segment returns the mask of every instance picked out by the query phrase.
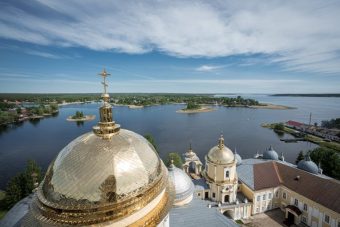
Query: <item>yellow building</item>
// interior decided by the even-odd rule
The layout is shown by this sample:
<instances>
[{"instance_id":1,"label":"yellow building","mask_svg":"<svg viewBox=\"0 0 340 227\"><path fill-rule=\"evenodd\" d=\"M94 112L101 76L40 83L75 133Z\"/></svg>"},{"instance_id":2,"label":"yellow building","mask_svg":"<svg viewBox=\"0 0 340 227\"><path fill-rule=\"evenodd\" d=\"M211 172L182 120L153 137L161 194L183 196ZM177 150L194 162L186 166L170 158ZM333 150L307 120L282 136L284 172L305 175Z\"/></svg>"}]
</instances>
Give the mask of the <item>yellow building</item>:
<instances>
[{"instance_id":1,"label":"yellow building","mask_svg":"<svg viewBox=\"0 0 340 227\"><path fill-rule=\"evenodd\" d=\"M236 201L237 188L238 180L236 169L236 164L237 162L233 153L229 148L224 145L224 139L222 135L219 139L218 145L211 148L207 155L205 156L206 166L203 174L209 186L210 190L208 197L210 200L223 203L232 203Z\"/></svg>"},{"instance_id":2,"label":"yellow building","mask_svg":"<svg viewBox=\"0 0 340 227\"><path fill-rule=\"evenodd\" d=\"M218 141L218 145L211 148L207 155L205 157L205 163L206 161L205 169L202 173L205 182L199 181L204 186L196 191L196 195L203 199L208 199L217 203L219 208L218 208L221 213L227 212L230 217L235 220L243 218L248 218L251 214L251 205L245 196L239 193L238 182L238 175L236 169L237 165L242 162L240 158L236 153L234 154L229 148L225 146L222 134Z\"/></svg>"},{"instance_id":3,"label":"yellow building","mask_svg":"<svg viewBox=\"0 0 340 227\"><path fill-rule=\"evenodd\" d=\"M308 226L319 227L340 227L340 183L336 180L323 175L321 170L316 164L312 162L308 156L296 166L283 161L284 159L282 154L280 158L272 147L268 149L261 155L257 154L257 158L242 160L238 153L233 154L224 144L224 140L222 136L219 140L219 144L211 149L205 157L206 163L205 169L202 173L203 179L194 183L202 185L195 193L202 199L208 199L216 203L221 213L226 213L233 219L246 219L253 215L276 209L281 209L284 213L287 224L292 223L298 224L302 223Z\"/></svg>"},{"instance_id":4,"label":"yellow building","mask_svg":"<svg viewBox=\"0 0 340 227\"><path fill-rule=\"evenodd\" d=\"M281 209L284 213L287 222L298 224L302 223L308 226L319 227L325 226L326 227L340 227L340 182L321 174L317 174L310 172L310 168L301 169L291 164L285 162L279 161L260 159L247 159L242 161L242 165L238 166L237 171L239 175L240 190L252 203L252 215L265 212L277 208Z\"/></svg>"}]
</instances>

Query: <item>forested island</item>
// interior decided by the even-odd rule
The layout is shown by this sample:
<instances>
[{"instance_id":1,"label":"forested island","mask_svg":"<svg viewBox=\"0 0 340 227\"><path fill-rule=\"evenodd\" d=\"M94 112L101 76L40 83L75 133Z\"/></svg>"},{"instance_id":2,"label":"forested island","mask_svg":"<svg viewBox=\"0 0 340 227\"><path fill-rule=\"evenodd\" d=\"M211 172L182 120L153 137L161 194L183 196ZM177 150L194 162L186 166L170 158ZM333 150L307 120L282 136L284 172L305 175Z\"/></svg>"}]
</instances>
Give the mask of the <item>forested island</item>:
<instances>
[{"instance_id":1,"label":"forested island","mask_svg":"<svg viewBox=\"0 0 340 227\"><path fill-rule=\"evenodd\" d=\"M194 102L188 102L186 108L176 111L178 113L195 113L206 112L210 112L216 110L216 109L202 105L200 105Z\"/></svg>"},{"instance_id":2,"label":"forested island","mask_svg":"<svg viewBox=\"0 0 340 227\"><path fill-rule=\"evenodd\" d=\"M68 117L67 120L68 121L88 121L93 120L95 119L95 115L83 115L85 114L81 111L75 111L77 112L73 115Z\"/></svg>"}]
</instances>

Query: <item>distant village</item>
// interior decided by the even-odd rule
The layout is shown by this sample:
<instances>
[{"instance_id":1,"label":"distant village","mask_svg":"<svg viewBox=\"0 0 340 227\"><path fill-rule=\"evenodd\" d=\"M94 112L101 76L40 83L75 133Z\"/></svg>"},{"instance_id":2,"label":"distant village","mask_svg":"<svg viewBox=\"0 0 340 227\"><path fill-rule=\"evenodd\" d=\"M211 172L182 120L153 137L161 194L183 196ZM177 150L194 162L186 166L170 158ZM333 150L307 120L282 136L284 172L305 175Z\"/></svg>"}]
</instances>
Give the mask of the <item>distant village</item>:
<instances>
[{"instance_id":1,"label":"distant village","mask_svg":"<svg viewBox=\"0 0 340 227\"><path fill-rule=\"evenodd\" d=\"M324 125L319 126L316 124L312 125L290 120L291 121L285 122L285 126L292 129L297 130L302 133L306 134L310 134L319 137L323 138L325 141L329 142L333 141L338 142L340 142L340 129L336 128L327 128L323 126Z\"/></svg>"},{"instance_id":2,"label":"distant village","mask_svg":"<svg viewBox=\"0 0 340 227\"><path fill-rule=\"evenodd\" d=\"M43 104L38 105L33 103L22 103L18 101L13 102L5 100L3 100L0 104L0 125L5 125L13 123L22 122L28 120L35 119L39 119L56 114L59 112L59 107L57 103Z\"/></svg>"}]
</instances>

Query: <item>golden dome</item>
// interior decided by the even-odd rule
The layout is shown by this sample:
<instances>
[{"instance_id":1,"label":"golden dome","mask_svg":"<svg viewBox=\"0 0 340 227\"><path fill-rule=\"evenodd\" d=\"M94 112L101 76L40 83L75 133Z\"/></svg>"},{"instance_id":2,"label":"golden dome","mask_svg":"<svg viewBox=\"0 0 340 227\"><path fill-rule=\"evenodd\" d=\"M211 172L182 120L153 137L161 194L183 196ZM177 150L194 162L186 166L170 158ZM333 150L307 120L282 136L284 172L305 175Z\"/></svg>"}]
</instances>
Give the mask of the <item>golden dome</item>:
<instances>
[{"instance_id":1,"label":"golden dome","mask_svg":"<svg viewBox=\"0 0 340 227\"><path fill-rule=\"evenodd\" d=\"M224 139L222 135L221 136L219 140L219 144L210 149L210 150L207 155L207 159L211 162L217 164L229 164L234 162L235 160L233 152L227 147L224 144Z\"/></svg>"},{"instance_id":2,"label":"golden dome","mask_svg":"<svg viewBox=\"0 0 340 227\"><path fill-rule=\"evenodd\" d=\"M113 136L110 140L103 139L90 132L79 137L66 146L48 168L45 178L37 192L37 197L33 204L32 216L38 221L48 220L49 223L60 224L94 224L123 218L141 209L168 187L168 173L163 163L159 158L152 145L140 135L127 130L121 129L118 134Z\"/></svg>"},{"instance_id":3,"label":"golden dome","mask_svg":"<svg viewBox=\"0 0 340 227\"><path fill-rule=\"evenodd\" d=\"M121 129L118 135L114 136L109 140L104 140L92 133L87 133L79 137L66 146L59 154L48 170L43 186L43 196L57 205L67 205L74 204L75 201L82 201L83 204L95 204L97 206L122 200L153 183L161 171L161 163L153 147L141 136L133 132ZM106 192L105 186L110 186L110 192Z\"/></svg>"},{"instance_id":4,"label":"golden dome","mask_svg":"<svg viewBox=\"0 0 340 227\"><path fill-rule=\"evenodd\" d=\"M63 148L56 158L50 165L43 181L37 191L24 222L23 226L29 226L96 225L105 226L113 224L118 225L144 225L149 226L157 225L167 214L172 205L173 195L173 188L166 168L153 147L144 137L131 131L123 129L112 120L112 107L108 104L109 94L105 94L104 104L100 109L100 121L97 127L94 127L93 131L80 136ZM105 72L105 77L109 75ZM104 89L106 84L104 79Z\"/></svg>"}]
</instances>

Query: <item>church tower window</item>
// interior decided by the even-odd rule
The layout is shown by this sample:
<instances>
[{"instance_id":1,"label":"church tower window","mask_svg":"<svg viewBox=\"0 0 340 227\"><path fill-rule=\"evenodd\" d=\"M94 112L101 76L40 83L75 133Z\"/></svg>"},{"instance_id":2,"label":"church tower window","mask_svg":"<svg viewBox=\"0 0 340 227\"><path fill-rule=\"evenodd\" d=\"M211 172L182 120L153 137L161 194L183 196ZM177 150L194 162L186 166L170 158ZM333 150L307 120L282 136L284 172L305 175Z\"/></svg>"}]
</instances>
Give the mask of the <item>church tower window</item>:
<instances>
[{"instance_id":1,"label":"church tower window","mask_svg":"<svg viewBox=\"0 0 340 227\"><path fill-rule=\"evenodd\" d=\"M229 178L229 173L228 169L225 173L225 177L228 178Z\"/></svg>"}]
</instances>

